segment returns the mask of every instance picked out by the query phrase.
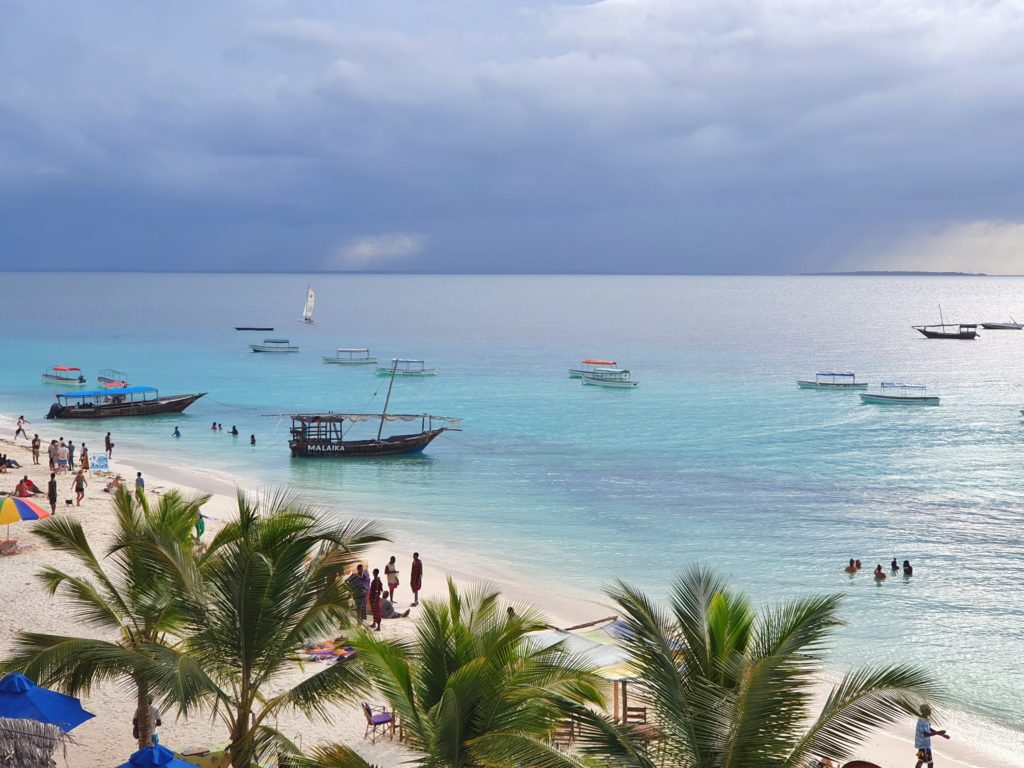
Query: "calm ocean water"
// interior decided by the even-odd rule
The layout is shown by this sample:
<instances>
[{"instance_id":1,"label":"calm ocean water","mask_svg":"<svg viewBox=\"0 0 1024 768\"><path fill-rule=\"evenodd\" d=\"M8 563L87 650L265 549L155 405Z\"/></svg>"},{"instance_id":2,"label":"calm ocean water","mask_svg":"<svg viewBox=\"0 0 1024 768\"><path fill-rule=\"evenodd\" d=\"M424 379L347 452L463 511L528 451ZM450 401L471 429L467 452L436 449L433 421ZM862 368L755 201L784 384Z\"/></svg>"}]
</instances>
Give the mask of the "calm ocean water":
<instances>
[{"instance_id":1,"label":"calm ocean water","mask_svg":"<svg viewBox=\"0 0 1024 768\"><path fill-rule=\"evenodd\" d=\"M924 341L909 325L936 322L940 303L948 321L1024 319L1024 280L1015 278L315 276L4 274L7 302L0 374L0 413L27 415L48 438L59 428L42 420L58 388L40 384L39 373L50 364L79 365L92 381L100 367L125 370L133 383L158 385L164 393L210 392L185 415L59 427L98 448L108 428L124 455L156 454L172 465L200 464L257 482L293 485L340 509L373 509L411 544L421 538L574 591L595 591L615 577L630 580L657 595L677 570L692 561L708 562L762 602L834 590L846 594L846 619L833 658L840 664L906 661L925 664L946 681L963 707L1017 729L1024 682L1023 520L1024 332L986 332L978 342ZM340 346L367 346L383 361L395 355L424 358L442 371L436 379L396 381L391 410L462 416L465 432L442 435L421 458L347 462L290 459L286 423L274 415L297 410L374 410L381 406L387 381L363 370L323 365L320 358ZM854 370L867 381L904 380L926 384L943 399L940 408L862 407L856 394L799 391L794 380L831 368ZM607 356L630 368L642 384L631 392L587 387L567 378L566 369L586 356ZM916 576L875 586L867 572L852 579L841 572L848 557L886 566L893 556L914 562ZM299 355L255 355L246 345L265 336L287 337L302 346ZM316 325L297 323L307 283L317 290ZM208 430L213 420L257 436L257 447ZM273 334L235 332L233 325L275 325ZM184 438L168 439L177 424Z\"/></svg>"}]
</instances>

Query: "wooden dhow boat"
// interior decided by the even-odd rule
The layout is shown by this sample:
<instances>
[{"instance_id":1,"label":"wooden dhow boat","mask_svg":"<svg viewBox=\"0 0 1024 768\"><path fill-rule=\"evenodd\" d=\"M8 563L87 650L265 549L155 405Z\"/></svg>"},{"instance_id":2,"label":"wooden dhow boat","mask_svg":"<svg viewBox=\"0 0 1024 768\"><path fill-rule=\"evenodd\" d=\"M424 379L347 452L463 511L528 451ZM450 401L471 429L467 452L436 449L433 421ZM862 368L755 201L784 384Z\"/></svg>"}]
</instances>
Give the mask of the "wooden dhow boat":
<instances>
[{"instance_id":1,"label":"wooden dhow boat","mask_svg":"<svg viewBox=\"0 0 1024 768\"><path fill-rule=\"evenodd\" d=\"M380 414L358 413L309 413L291 414L292 424L290 431L289 447L293 457L320 457L343 458L395 456L421 453L437 436L446 431L458 431L459 419L451 417L441 417L430 414L389 414L387 410L399 362L396 358L390 371L391 377L383 410ZM379 421L376 437L371 439L348 439L346 426L375 421ZM415 433L383 436L384 422L412 422L420 420L420 431ZM449 426L434 427L434 422L442 422Z\"/></svg>"},{"instance_id":2,"label":"wooden dhow boat","mask_svg":"<svg viewBox=\"0 0 1024 768\"><path fill-rule=\"evenodd\" d=\"M902 383L882 382L880 386L880 391L876 393L861 393L860 397L863 404L885 404L938 406L940 402L939 396L926 395L926 387L922 385Z\"/></svg>"},{"instance_id":3,"label":"wooden dhow boat","mask_svg":"<svg viewBox=\"0 0 1024 768\"><path fill-rule=\"evenodd\" d=\"M80 368L72 366L53 366L46 369L42 375L42 379L44 383L55 384L67 386L81 386L86 383L86 379L82 373Z\"/></svg>"},{"instance_id":4,"label":"wooden dhow boat","mask_svg":"<svg viewBox=\"0 0 1024 768\"><path fill-rule=\"evenodd\" d=\"M45 418L50 419L69 419L76 418L87 419L144 416L166 413L180 413L207 393L197 393L181 395L161 396L156 388L147 386L120 387L87 391L59 393Z\"/></svg>"},{"instance_id":5,"label":"wooden dhow boat","mask_svg":"<svg viewBox=\"0 0 1024 768\"><path fill-rule=\"evenodd\" d=\"M971 340L978 338L977 328L977 324L941 324L937 325L917 326L911 326L916 330L927 338L934 339Z\"/></svg>"},{"instance_id":6,"label":"wooden dhow boat","mask_svg":"<svg viewBox=\"0 0 1024 768\"><path fill-rule=\"evenodd\" d=\"M815 373L815 380L797 380L798 388L805 389L834 390L866 389L869 385L864 382L857 382L855 372L844 372L823 371Z\"/></svg>"}]
</instances>

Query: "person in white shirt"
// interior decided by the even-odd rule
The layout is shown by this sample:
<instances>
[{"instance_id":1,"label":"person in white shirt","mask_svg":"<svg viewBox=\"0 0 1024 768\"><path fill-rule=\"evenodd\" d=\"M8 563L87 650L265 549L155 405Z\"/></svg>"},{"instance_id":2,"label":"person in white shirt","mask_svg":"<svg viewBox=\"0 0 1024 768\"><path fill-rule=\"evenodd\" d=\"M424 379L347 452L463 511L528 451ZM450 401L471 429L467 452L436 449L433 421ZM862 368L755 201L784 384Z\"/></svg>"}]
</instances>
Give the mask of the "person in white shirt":
<instances>
[{"instance_id":1,"label":"person in white shirt","mask_svg":"<svg viewBox=\"0 0 1024 768\"><path fill-rule=\"evenodd\" d=\"M934 767L931 746L931 737L938 735L946 739L950 739L945 730L934 730L929 721L931 710L929 705L923 704L920 710L920 716L917 722L915 732L915 747L917 751L917 759L916 768L922 768L926 763L930 768Z\"/></svg>"}]
</instances>

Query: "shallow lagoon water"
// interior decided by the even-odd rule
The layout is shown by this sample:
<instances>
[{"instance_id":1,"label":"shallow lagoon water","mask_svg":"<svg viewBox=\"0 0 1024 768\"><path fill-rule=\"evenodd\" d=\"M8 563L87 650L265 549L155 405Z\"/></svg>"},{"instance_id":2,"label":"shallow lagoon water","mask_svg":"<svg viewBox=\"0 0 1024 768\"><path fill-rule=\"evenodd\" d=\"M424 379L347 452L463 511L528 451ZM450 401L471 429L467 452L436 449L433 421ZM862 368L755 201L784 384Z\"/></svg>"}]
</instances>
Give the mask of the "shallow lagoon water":
<instances>
[{"instance_id":1,"label":"shallow lagoon water","mask_svg":"<svg viewBox=\"0 0 1024 768\"><path fill-rule=\"evenodd\" d=\"M100 367L125 370L133 384L155 384L165 393L209 391L185 416L59 425L98 449L108 428L123 452L299 489L340 510L375 510L409 542L422 537L576 592L595 592L614 578L624 578L660 595L676 570L695 560L710 563L761 602L829 591L843 592L849 626L840 634L833 658L840 665L900 661L926 664L948 682L960 706L1017 729L1024 679L1022 498L1024 332L984 332L976 342L926 341L909 326L937 321L940 302L947 320L970 322L1024 316L1024 280L1015 278L867 277L580 277L77 274L5 274L7 295L28 284L40 302L6 312L0 376L0 412L25 415L48 437L59 428L42 418L60 387L40 383L39 373L50 364L80 365L92 381ZM422 457L380 461L292 460L287 451L287 413L295 410L379 410L388 382L368 368L322 365L321 355L364 345L380 358L422 357L442 371L437 378L396 381L390 410L462 416L464 432L442 435ZM821 369L849 369L867 381L900 380L926 384L943 399L939 408L862 406L856 393L799 391L794 382ZM614 358L642 382L635 390L605 390L568 379L566 369L588 355ZM867 570L894 557L913 561L916 576L875 585L867 572L851 578L841 572L848 557L861 558ZM267 336L288 338L302 347L297 355L253 355L246 345ZM307 282L317 291L316 324L298 323ZM274 333L235 332L233 325L275 325ZM210 432L211 420L224 423L226 432ZM242 438L226 435L237 424Z\"/></svg>"}]
</instances>

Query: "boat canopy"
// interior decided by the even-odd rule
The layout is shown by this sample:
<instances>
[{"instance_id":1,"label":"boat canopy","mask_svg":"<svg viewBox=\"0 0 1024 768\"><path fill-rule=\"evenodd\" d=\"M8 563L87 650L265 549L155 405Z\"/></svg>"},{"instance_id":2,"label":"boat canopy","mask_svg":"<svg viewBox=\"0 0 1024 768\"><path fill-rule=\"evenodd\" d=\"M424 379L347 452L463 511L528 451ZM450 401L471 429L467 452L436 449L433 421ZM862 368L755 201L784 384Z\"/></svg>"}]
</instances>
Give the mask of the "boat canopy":
<instances>
[{"instance_id":1,"label":"boat canopy","mask_svg":"<svg viewBox=\"0 0 1024 768\"><path fill-rule=\"evenodd\" d=\"M881 382L881 388L899 388L904 389L925 390L927 385L892 382Z\"/></svg>"},{"instance_id":2,"label":"boat canopy","mask_svg":"<svg viewBox=\"0 0 1024 768\"><path fill-rule=\"evenodd\" d=\"M824 371L820 371L815 375L820 376L845 377L854 377L856 373L852 372Z\"/></svg>"},{"instance_id":3,"label":"boat canopy","mask_svg":"<svg viewBox=\"0 0 1024 768\"><path fill-rule=\"evenodd\" d=\"M613 366L617 365L617 362L612 360L590 359L586 359L582 361L582 364L588 365L609 366Z\"/></svg>"},{"instance_id":4,"label":"boat canopy","mask_svg":"<svg viewBox=\"0 0 1024 768\"><path fill-rule=\"evenodd\" d=\"M273 338L266 338L263 343L268 344L289 344L289 339Z\"/></svg>"},{"instance_id":5,"label":"boat canopy","mask_svg":"<svg viewBox=\"0 0 1024 768\"><path fill-rule=\"evenodd\" d=\"M338 348L336 353L366 353L369 351L368 348Z\"/></svg>"},{"instance_id":6,"label":"boat canopy","mask_svg":"<svg viewBox=\"0 0 1024 768\"><path fill-rule=\"evenodd\" d=\"M349 421L355 423L374 421L380 421L382 417L381 413L320 413L318 414L292 414L291 418L296 421L307 423L339 423L343 421ZM445 422L457 427L461 422L461 418L438 416L426 413L414 414L397 414L389 413L382 416L385 421L399 421L408 422L425 419Z\"/></svg>"},{"instance_id":7,"label":"boat canopy","mask_svg":"<svg viewBox=\"0 0 1024 768\"><path fill-rule=\"evenodd\" d=\"M79 372L81 369L77 367L65 366L53 366L50 370L61 372Z\"/></svg>"},{"instance_id":8,"label":"boat canopy","mask_svg":"<svg viewBox=\"0 0 1024 768\"><path fill-rule=\"evenodd\" d=\"M420 359L394 358L392 358L392 363L411 364L424 364L425 360Z\"/></svg>"},{"instance_id":9,"label":"boat canopy","mask_svg":"<svg viewBox=\"0 0 1024 768\"><path fill-rule=\"evenodd\" d=\"M157 393L157 388L148 386L131 386L133 387L111 388L96 390L72 392L58 394L57 397L74 398L105 397L120 395L147 393Z\"/></svg>"}]
</instances>

